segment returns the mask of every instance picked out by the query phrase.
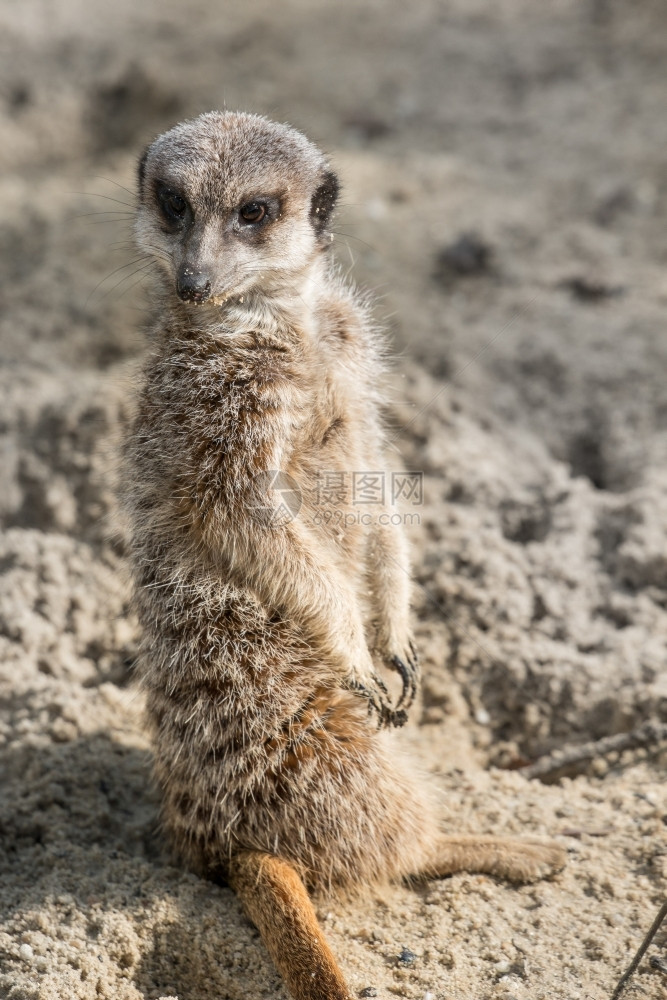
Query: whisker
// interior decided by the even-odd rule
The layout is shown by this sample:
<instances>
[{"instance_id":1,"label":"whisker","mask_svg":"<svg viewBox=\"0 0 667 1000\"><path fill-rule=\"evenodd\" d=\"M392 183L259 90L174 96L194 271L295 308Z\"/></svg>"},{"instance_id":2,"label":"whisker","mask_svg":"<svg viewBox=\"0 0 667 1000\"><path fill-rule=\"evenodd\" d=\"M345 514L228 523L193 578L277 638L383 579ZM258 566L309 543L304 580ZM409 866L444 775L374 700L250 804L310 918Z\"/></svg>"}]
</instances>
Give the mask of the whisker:
<instances>
[{"instance_id":1,"label":"whisker","mask_svg":"<svg viewBox=\"0 0 667 1000\"><path fill-rule=\"evenodd\" d=\"M116 181L111 178L106 177L101 175L96 175L97 179L99 179L112 184L122 190L128 193L135 202L136 200L136 192L131 190L127 188L123 185Z\"/></svg>"},{"instance_id":2,"label":"whisker","mask_svg":"<svg viewBox=\"0 0 667 1000\"><path fill-rule=\"evenodd\" d=\"M126 209L130 210L135 208L135 206L131 205L124 201L102 194L94 192L69 192L70 194L90 198L98 198L110 201L122 206Z\"/></svg>"},{"instance_id":3,"label":"whisker","mask_svg":"<svg viewBox=\"0 0 667 1000\"><path fill-rule=\"evenodd\" d=\"M146 259L146 255L142 254L142 255L118 267L101 279L92 290L86 300L86 307L90 300L97 290L107 281L120 271L137 264Z\"/></svg>"},{"instance_id":4,"label":"whisker","mask_svg":"<svg viewBox=\"0 0 667 1000\"><path fill-rule=\"evenodd\" d=\"M352 239L356 241L372 251L377 252L377 248L358 237L351 234L335 230L330 230L333 235L337 238L337 242L343 239Z\"/></svg>"},{"instance_id":5,"label":"whisker","mask_svg":"<svg viewBox=\"0 0 667 1000\"><path fill-rule=\"evenodd\" d=\"M154 261L150 261L141 267L136 269L129 274L124 276L102 295L99 301L102 302L115 290L120 287L123 283L129 280L138 273L140 274L140 278L146 275L150 269L154 265ZM130 289L125 289L124 294ZM141 279L137 279L135 284ZM135 286L133 284L130 288Z\"/></svg>"},{"instance_id":6,"label":"whisker","mask_svg":"<svg viewBox=\"0 0 667 1000\"><path fill-rule=\"evenodd\" d=\"M73 216L74 219L79 220L83 219L90 220L94 220L94 222L87 222L88 225L100 222L119 222L128 223L132 220L131 216L113 212L109 213L98 212L96 213L83 213Z\"/></svg>"},{"instance_id":7,"label":"whisker","mask_svg":"<svg viewBox=\"0 0 667 1000\"><path fill-rule=\"evenodd\" d=\"M124 216L129 218L133 217L133 213L129 212L130 211L125 212L117 210L105 210L102 211L78 213L73 217L78 218L83 218L101 215L109 215Z\"/></svg>"},{"instance_id":8,"label":"whisker","mask_svg":"<svg viewBox=\"0 0 667 1000\"><path fill-rule=\"evenodd\" d=\"M143 251L147 254L151 254L156 257L163 260L167 263L171 263L171 258L167 252L163 250L151 246L147 251Z\"/></svg>"},{"instance_id":9,"label":"whisker","mask_svg":"<svg viewBox=\"0 0 667 1000\"><path fill-rule=\"evenodd\" d=\"M140 269L139 277L130 285L122 291L118 298L119 300L135 287L139 283L145 278L149 276L150 267L147 267ZM126 278L122 280L127 280L127 278L132 276L126 276ZM118 283L122 285L122 281Z\"/></svg>"},{"instance_id":10,"label":"whisker","mask_svg":"<svg viewBox=\"0 0 667 1000\"><path fill-rule=\"evenodd\" d=\"M94 219L84 224L91 226L95 225L115 223L127 223L132 222L133 216L128 216L123 218L116 218Z\"/></svg>"}]
</instances>

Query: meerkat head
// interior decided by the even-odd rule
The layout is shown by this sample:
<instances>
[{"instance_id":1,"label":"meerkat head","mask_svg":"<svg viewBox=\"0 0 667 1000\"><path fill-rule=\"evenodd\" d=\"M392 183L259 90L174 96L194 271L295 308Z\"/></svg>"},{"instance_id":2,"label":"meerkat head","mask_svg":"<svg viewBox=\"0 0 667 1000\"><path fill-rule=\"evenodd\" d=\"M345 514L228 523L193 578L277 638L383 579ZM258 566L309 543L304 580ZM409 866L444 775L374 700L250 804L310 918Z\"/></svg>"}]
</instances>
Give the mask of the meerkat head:
<instances>
[{"instance_id":1,"label":"meerkat head","mask_svg":"<svg viewBox=\"0 0 667 1000\"><path fill-rule=\"evenodd\" d=\"M289 287L293 288L330 243L329 224L338 193L338 182L321 152L298 131L255 115L227 112L211 112L179 125L158 137L146 151L139 164L139 204L135 231L140 248L153 255L171 287L183 302L218 304L231 297L259 290L268 293Z\"/></svg>"}]
</instances>

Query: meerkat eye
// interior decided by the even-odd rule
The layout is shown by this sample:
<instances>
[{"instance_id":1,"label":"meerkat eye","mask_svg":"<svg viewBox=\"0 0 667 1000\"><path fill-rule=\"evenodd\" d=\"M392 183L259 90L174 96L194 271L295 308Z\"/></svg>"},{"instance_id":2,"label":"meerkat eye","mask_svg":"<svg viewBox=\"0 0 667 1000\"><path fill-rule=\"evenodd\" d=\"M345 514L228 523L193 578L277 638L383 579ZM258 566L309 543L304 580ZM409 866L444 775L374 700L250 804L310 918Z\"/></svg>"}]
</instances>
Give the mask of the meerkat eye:
<instances>
[{"instance_id":1,"label":"meerkat eye","mask_svg":"<svg viewBox=\"0 0 667 1000\"><path fill-rule=\"evenodd\" d=\"M265 217L267 213L267 208L265 204L257 201L253 201L242 206L239 211L240 219L245 223L251 224L261 222Z\"/></svg>"},{"instance_id":2,"label":"meerkat eye","mask_svg":"<svg viewBox=\"0 0 667 1000\"><path fill-rule=\"evenodd\" d=\"M188 208L188 202L177 192L165 187L161 187L158 191L158 197L162 211L168 220L175 222L180 221L184 218Z\"/></svg>"}]
</instances>

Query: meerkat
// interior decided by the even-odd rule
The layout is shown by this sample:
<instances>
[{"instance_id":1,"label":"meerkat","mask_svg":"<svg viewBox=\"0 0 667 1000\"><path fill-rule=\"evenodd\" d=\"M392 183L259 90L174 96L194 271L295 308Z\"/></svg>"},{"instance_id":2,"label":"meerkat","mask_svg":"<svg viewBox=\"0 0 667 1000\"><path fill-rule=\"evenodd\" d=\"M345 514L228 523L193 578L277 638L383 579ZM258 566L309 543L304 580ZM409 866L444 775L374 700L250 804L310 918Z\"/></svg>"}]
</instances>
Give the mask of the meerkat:
<instances>
[{"instance_id":1,"label":"meerkat","mask_svg":"<svg viewBox=\"0 0 667 1000\"><path fill-rule=\"evenodd\" d=\"M143 638L138 670L147 693L164 825L181 859L192 869L232 885L295 1000L351 1000L352 994L318 924L310 896L412 876L439 877L464 869L518 881L547 877L563 865L563 851L554 844L442 832L435 795L395 743L415 695L418 663L410 629L408 556L402 530L377 496L369 518L343 518L354 506L349 475L386 468L381 406L382 339L361 296L339 274L331 256L331 224L339 184L324 155L299 131L255 115L214 111L172 128L153 142L140 161L137 244L155 263L158 311L127 451L126 502L132 524L131 554L137 607ZM393 701L379 672L384 664L399 673L403 692ZM336 477L334 496L317 494L322 469ZM281 475L301 506L285 512Z\"/></svg>"}]
</instances>

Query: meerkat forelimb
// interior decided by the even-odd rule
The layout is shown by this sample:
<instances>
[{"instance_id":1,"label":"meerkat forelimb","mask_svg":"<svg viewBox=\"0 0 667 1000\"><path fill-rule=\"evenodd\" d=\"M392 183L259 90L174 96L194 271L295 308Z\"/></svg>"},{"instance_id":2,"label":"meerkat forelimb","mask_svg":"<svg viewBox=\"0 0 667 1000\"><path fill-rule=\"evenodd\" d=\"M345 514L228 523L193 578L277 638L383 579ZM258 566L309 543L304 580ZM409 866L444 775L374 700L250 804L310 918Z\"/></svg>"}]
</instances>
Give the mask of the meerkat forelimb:
<instances>
[{"instance_id":1,"label":"meerkat forelimb","mask_svg":"<svg viewBox=\"0 0 667 1000\"><path fill-rule=\"evenodd\" d=\"M417 650L411 634L410 619L411 576L407 545L404 533L398 530L395 524L381 521L370 526L368 544L368 571L371 600L376 618L376 630L374 640L374 647L382 661L401 676L402 692L396 707L405 710L410 707L416 695L418 679L418 659Z\"/></svg>"},{"instance_id":2,"label":"meerkat forelimb","mask_svg":"<svg viewBox=\"0 0 667 1000\"><path fill-rule=\"evenodd\" d=\"M382 366L380 337L361 298L341 278L330 257L330 223L339 185L323 155L299 132L257 116L215 111L177 126L154 141L140 162L137 241L158 265L157 313L134 425L127 444L127 507L132 523L131 551L137 612L144 637L138 666L147 695L164 826L181 858L195 870L233 885L296 1000L349 1000L351 993L317 923L308 892L324 893L418 875L441 876L463 869L528 880L556 871L563 861L560 847L493 837L444 836L435 794L394 741L417 690L417 660L409 619L409 568L403 532L378 498L363 521L355 516L353 476L386 468L378 382ZM383 665L399 673L403 690L394 704L379 672ZM337 485L332 494L318 487L323 469ZM288 486L273 488L279 473Z\"/></svg>"}]
</instances>

